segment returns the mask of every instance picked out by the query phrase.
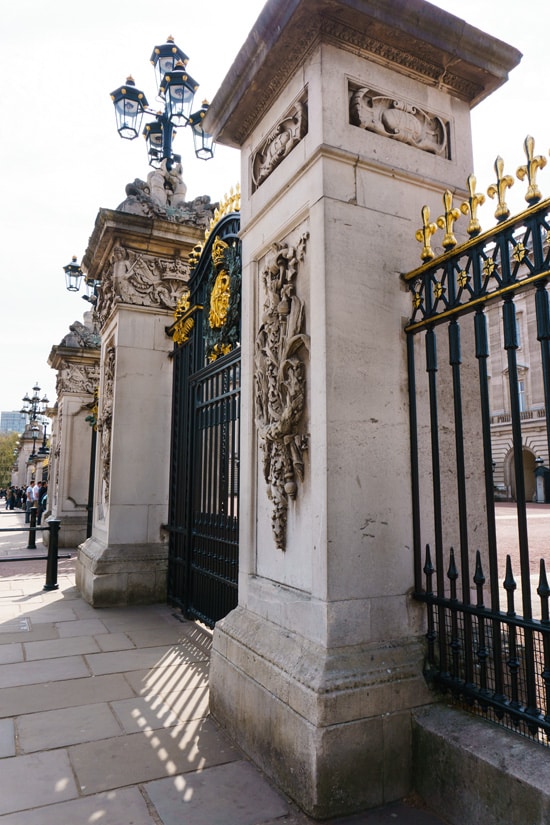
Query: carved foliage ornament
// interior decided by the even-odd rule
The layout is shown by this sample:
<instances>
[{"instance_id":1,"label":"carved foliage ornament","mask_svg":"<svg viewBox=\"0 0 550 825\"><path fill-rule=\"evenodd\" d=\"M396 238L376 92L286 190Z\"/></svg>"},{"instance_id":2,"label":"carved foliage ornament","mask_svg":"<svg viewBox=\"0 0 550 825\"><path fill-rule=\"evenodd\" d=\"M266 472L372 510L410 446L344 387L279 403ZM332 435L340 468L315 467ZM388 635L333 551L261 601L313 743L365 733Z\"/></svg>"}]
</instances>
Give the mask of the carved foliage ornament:
<instances>
[{"instance_id":1,"label":"carved foliage ornament","mask_svg":"<svg viewBox=\"0 0 550 825\"><path fill-rule=\"evenodd\" d=\"M393 139L427 152L446 158L450 157L447 135L448 125L440 116L429 113L410 103L382 95L367 87L351 90L350 105L350 123L361 128Z\"/></svg>"},{"instance_id":2,"label":"carved foliage ornament","mask_svg":"<svg viewBox=\"0 0 550 825\"><path fill-rule=\"evenodd\" d=\"M272 529L277 549L286 550L286 531L289 502L298 495L298 483L304 480L304 455L308 442L303 420L306 397L306 358L309 351L309 337L305 331L304 303L297 293L296 283L299 266L304 257L308 234L304 233L295 247L285 244L274 244L266 258L262 274L264 301L261 323L255 342L255 414L260 446L263 456L263 473L267 488L267 494L272 502Z\"/></svg>"},{"instance_id":3,"label":"carved foliage ornament","mask_svg":"<svg viewBox=\"0 0 550 825\"><path fill-rule=\"evenodd\" d=\"M308 124L307 100L301 100L296 103L269 134L260 147L252 156L252 179L254 191L269 177L274 170L303 138L307 134Z\"/></svg>"},{"instance_id":4,"label":"carved foliage ornament","mask_svg":"<svg viewBox=\"0 0 550 825\"><path fill-rule=\"evenodd\" d=\"M113 398L115 374L116 351L114 346L108 346L106 351L103 369L103 390L101 398L101 408L99 417L97 421L97 429L100 434L100 445L101 475L103 482L103 502L108 504L110 492L111 433L112 429Z\"/></svg>"}]
</instances>

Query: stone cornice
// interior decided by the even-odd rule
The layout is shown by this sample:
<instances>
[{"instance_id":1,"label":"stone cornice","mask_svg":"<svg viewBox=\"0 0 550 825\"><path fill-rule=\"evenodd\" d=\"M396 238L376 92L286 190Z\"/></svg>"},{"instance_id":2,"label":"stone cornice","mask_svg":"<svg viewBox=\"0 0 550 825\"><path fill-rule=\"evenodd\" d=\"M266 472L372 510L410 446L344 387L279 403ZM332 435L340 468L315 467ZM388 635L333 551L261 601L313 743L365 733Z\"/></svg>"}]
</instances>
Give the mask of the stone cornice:
<instances>
[{"instance_id":1,"label":"stone cornice","mask_svg":"<svg viewBox=\"0 0 550 825\"><path fill-rule=\"evenodd\" d=\"M506 81L509 73L522 59L519 51L423 0L269 0L224 80L209 109L205 124L220 143L239 147L313 48L320 42L328 42L436 87L474 106Z\"/></svg>"}]
</instances>

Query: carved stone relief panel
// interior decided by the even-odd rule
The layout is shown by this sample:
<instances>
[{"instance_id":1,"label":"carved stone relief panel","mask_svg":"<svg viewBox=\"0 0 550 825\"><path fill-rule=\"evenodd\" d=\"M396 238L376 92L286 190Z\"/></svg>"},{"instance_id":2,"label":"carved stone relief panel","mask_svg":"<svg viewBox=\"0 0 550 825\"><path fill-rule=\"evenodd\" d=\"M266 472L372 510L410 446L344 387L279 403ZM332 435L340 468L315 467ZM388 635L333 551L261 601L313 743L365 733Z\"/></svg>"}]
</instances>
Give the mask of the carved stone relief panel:
<instances>
[{"instance_id":1,"label":"carved stone relief panel","mask_svg":"<svg viewBox=\"0 0 550 825\"><path fill-rule=\"evenodd\" d=\"M111 345L106 348L105 356L102 392L100 398L100 407L97 428L99 435L100 457L100 476L102 480L102 500L106 505L109 501L110 483L111 441L114 385L116 357L115 346Z\"/></svg>"},{"instance_id":2,"label":"carved stone relief panel","mask_svg":"<svg viewBox=\"0 0 550 825\"><path fill-rule=\"evenodd\" d=\"M369 87L358 87L350 84L349 119L351 124L401 142L427 152L446 158L450 158L449 131L449 123L437 115L426 111L412 103L402 99L398 99L379 93Z\"/></svg>"},{"instance_id":3,"label":"carved stone relief panel","mask_svg":"<svg viewBox=\"0 0 550 825\"><path fill-rule=\"evenodd\" d=\"M99 380L99 364L79 364L64 362L58 371L56 385L56 391L58 396L64 393L93 394Z\"/></svg>"},{"instance_id":4,"label":"carved stone relief panel","mask_svg":"<svg viewBox=\"0 0 550 825\"><path fill-rule=\"evenodd\" d=\"M189 279L190 269L188 262L180 258L165 258L149 256L129 250L119 244L114 247L107 270L103 273L97 306L97 313L101 323L105 322L115 304L119 303L171 310L175 309Z\"/></svg>"},{"instance_id":5,"label":"carved stone relief panel","mask_svg":"<svg viewBox=\"0 0 550 825\"><path fill-rule=\"evenodd\" d=\"M285 243L275 243L265 258L261 272L264 300L260 324L255 341L254 377L255 383L255 415L267 494L272 503L272 531L277 549L286 550L286 531L289 502L297 498L300 482L304 481L304 453L309 445L305 421L306 391L306 365L309 352L309 337L305 329L305 307L298 288L298 277L300 265L304 258L308 234L304 233L295 246Z\"/></svg>"},{"instance_id":6,"label":"carved stone relief panel","mask_svg":"<svg viewBox=\"0 0 550 825\"><path fill-rule=\"evenodd\" d=\"M307 134L308 126L307 96L304 94L302 98L292 105L283 117L269 133L258 149L253 153L251 163L252 189L253 193L264 182L291 151L303 138Z\"/></svg>"}]
</instances>

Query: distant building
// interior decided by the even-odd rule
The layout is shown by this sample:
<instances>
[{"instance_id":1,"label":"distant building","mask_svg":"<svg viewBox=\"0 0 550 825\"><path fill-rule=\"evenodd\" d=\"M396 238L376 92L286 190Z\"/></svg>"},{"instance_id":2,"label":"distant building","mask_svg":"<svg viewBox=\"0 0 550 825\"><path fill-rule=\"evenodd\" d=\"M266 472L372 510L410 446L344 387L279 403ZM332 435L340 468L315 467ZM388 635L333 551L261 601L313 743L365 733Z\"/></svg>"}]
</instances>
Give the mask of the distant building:
<instances>
[{"instance_id":1,"label":"distant building","mask_svg":"<svg viewBox=\"0 0 550 825\"><path fill-rule=\"evenodd\" d=\"M19 411L2 411L0 414L0 432L3 433L15 432L19 433L23 433L26 424L27 416Z\"/></svg>"}]
</instances>

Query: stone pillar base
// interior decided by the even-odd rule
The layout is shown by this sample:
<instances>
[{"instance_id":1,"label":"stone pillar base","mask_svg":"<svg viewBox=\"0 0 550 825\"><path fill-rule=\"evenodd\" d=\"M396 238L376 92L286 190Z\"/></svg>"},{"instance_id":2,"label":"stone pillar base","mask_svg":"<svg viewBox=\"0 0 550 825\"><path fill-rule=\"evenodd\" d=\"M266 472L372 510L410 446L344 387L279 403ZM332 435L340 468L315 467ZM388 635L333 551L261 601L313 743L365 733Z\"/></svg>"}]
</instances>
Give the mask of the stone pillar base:
<instances>
[{"instance_id":1,"label":"stone pillar base","mask_svg":"<svg viewBox=\"0 0 550 825\"><path fill-rule=\"evenodd\" d=\"M412 709L434 701L422 675L423 643L415 639L384 645L359 645L327 650L240 607L216 625L211 658L210 687L211 712L251 758L309 815L321 819L352 813L402 798L412 789Z\"/></svg>"},{"instance_id":2,"label":"stone pillar base","mask_svg":"<svg viewBox=\"0 0 550 825\"><path fill-rule=\"evenodd\" d=\"M107 546L92 536L79 547L76 565L76 584L83 598L94 607L165 602L167 593L168 544L135 544Z\"/></svg>"},{"instance_id":3,"label":"stone pillar base","mask_svg":"<svg viewBox=\"0 0 550 825\"><path fill-rule=\"evenodd\" d=\"M59 533L59 538L58 545L60 549L65 548L77 548L80 544L86 540L87 524L87 517L85 513L84 515L71 517L66 516L60 516L61 525ZM49 532L46 531L42 534L44 545L49 546ZM48 518L52 515L50 511L42 516L42 524L45 524Z\"/></svg>"}]
</instances>

